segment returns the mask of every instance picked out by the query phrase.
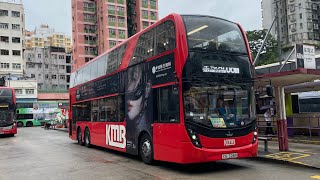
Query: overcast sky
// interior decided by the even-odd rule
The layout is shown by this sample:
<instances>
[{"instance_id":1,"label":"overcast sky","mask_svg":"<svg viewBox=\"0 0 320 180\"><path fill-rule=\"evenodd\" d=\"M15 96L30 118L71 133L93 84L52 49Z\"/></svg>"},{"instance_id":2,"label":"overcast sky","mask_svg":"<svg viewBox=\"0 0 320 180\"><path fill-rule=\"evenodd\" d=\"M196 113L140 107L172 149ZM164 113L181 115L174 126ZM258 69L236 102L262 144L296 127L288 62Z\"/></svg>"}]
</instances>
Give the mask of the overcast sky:
<instances>
[{"instance_id":1,"label":"overcast sky","mask_svg":"<svg viewBox=\"0 0 320 180\"><path fill-rule=\"evenodd\" d=\"M161 18L171 13L190 14L194 14L211 15L224 18L241 24L246 30L261 29L262 24L261 15L261 1L255 0L159 0L159 16ZM71 35L72 22L71 19L71 0L23 0L26 18L26 30L32 30L41 24L48 24L56 29L57 32L62 32L68 35Z\"/></svg>"}]
</instances>

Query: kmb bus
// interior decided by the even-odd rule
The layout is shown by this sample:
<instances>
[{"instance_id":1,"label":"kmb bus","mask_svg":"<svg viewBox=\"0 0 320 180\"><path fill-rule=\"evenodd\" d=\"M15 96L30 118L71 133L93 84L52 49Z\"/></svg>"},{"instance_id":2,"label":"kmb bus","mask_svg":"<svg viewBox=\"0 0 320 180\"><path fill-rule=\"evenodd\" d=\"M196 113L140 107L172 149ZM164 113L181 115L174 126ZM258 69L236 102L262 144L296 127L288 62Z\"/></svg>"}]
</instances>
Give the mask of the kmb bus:
<instances>
[{"instance_id":1,"label":"kmb bus","mask_svg":"<svg viewBox=\"0 0 320 180\"><path fill-rule=\"evenodd\" d=\"M253 74L254 70L246 36L240 25L223 19L208 16L171 14L86 64L71 74L70 105L70 119L69 134L70 138L86 146L95 145L140 156L145 163L150 164L154 160L158 160L185 164L257 156L257 134L255 114L255 101L253 87Z\"/></svg>"},{"instance_id":2,"label":"kmb bus","mask_svg":"<svg viewBox=\"0 0 320 180\"><path fill-rule=\"evenodd\" d=\"M17 134L17 126L14 117L15 117L16 101L15 93L13 88L5 87L0 87L0 135L4 135L15 136L13 135Z\"/></svg>"}]
</instances>

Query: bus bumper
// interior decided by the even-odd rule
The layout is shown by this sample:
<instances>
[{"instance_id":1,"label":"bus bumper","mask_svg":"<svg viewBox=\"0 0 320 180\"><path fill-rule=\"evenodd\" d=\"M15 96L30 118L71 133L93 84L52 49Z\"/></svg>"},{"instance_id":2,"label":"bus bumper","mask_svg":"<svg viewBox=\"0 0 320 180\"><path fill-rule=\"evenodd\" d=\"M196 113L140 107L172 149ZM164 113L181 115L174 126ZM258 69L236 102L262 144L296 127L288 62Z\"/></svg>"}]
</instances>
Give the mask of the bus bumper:
<instances>
[{"instance_id":1,"label":"bus bumper","mask_svg":"<svg viewBox=\"0 0 320 180\"><path fill-rule=\"evenodd\" d=\"M244 158L253 157L257 156L258 144L257 140L254 144L250 144L245 146L231 148L223 149L215 149L201 148L197 148L190 142L183 142L182 145L182 150L179 163L183 164L194 163L209 162L223 160Z\"/></svg>"},{"instance_id":2,"label":"bus bumper","mask_svg":"<svg viewBox=\"0 0 320 180\"><path fill-rule=\"evenodd\" d=\"M0 128L0 135L3 134L5 135L10 134L17 134L17 128L9 129Z\"/></svg>"}]
</instances>

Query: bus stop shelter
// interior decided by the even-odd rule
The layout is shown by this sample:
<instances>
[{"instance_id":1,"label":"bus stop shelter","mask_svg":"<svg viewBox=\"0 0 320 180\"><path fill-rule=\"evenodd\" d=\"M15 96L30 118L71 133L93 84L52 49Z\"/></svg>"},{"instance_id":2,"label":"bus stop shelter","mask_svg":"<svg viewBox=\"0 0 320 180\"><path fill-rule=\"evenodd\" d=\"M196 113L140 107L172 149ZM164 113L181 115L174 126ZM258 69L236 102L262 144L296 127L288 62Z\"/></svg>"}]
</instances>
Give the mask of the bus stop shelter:
<instances>
[{"instance_id":1,"label":"bus stop shelter","mask_svg":"<svg viewBox=\"0 0 320 180\"><path fill-rule=\"evenodd\" d=\"M279 72L267 74L260 75L256 76L255 81L255 89L260 89L267 86L267 85L271 85L274 89L274 98L275 96L277 115L276 113L278 133L279 149L281 151L289 151L288 141L287 120L286 116L285 95L285 87L305 83L312 82L316 80L320 79L320 70L310 69L305 69L301 68L295 70L283 72ZM291 93L295 90L291 89Z\"/></svg>"}]
</instances>

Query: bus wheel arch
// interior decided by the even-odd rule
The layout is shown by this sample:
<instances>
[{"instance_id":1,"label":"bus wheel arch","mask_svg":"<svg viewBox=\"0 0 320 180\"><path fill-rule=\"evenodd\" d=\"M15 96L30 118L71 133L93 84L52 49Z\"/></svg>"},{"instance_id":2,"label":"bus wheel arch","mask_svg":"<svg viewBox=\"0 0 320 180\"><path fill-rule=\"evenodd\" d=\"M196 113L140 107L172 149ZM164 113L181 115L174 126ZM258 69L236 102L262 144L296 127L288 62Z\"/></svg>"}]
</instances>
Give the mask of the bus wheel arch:
<instances>
[{"instance_id":1,"label":"bus wheel arch","mask_svg":"<svg viewBox=\"0 0 320 180\"><path fill-rule=\"evenodd\" d=\"M139 155L144 163L149 164L149 165L153 163L154 159L153 147L153 143L151 137L147 132L144 131L140 133L139 138Z\"/></svg>"},{"instance_id":2,"label":"bus wheel arch","mask_svg":"<svg viewBox=\"0 0 320 180\"><path fill-rule=\"evenodd\" d=\"M27 127L32 127L33 126L33 122L31 121L27 121L26 124Z\"/></svg>"},{"instance_id":3,"label":"bus wheel arch","mask_svg":"<svg viewBox=\"0 0 320 180\"><path fill-rule=\"evenodd\" d=\"M91 147L91 142L90 129L87 127L86 126L84 133L84 145L89 148Z\"/></svg>"},{"instance_id":4,"label":"bus wheel arch","mask_svg":"<svg viewBox=\"0 0 320 180\"><path fill-rule=\"evenodd\" d=\"M24 126L23 122L19 121L17 123L17 127L23 127Z\"/></svg>"},{"instance_id":5,"label":"bus wheel arch","mask_svg":"<svg viewBox=\"0 0 320 180\"><path fill-rule=\"evenodd\" d=\"M81 128L82 127L78 126L77 131L77 140L79 145L83 145L83 140L82 142L83 137L82 139L82 133Z\"/></svg>"}]
</instances>

